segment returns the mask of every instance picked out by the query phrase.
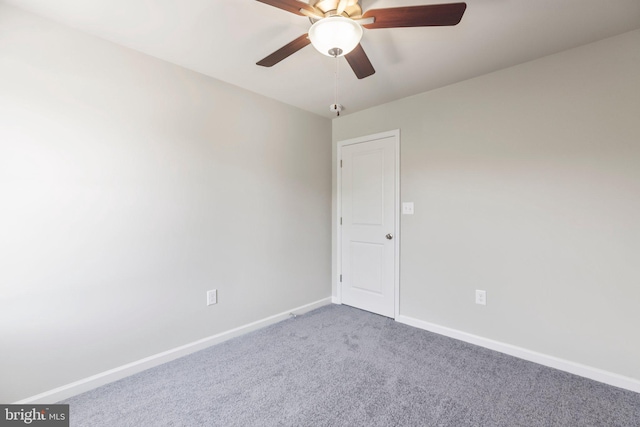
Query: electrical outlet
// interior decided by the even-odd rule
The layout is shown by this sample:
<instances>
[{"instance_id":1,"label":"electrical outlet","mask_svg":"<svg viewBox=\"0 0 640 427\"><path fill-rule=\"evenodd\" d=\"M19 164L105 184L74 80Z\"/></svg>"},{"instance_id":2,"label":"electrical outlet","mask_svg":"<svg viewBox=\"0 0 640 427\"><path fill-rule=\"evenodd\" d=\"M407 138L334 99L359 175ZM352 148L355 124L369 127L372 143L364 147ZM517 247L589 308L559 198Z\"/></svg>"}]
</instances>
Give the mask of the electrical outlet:
<instances>
[{"instance_id":1,"label":"electrical outlet","mask_svg":"<svg viewBox=\"0 0 640 427\"><path fill-rule=\"evenodd\" d=\"M414 203L412 202L403 202L402 205L402 213L405 215L413 215L414 213Z\"/></svg>"},{"instance_id":2,"label":"electrical outlet","mask_svg":"<svg viewBox=\"0 0 640 427\"><path fill-rule=\"evenodd\" d=\"M476 290L476 294L475 303L478 304L482 305L486 305L486 291L484 290Z\"/></svg>"},{"instance_id":3,"label":"electrical outlet","mask_svg":"<svg viewBox=\"0 0 640 427\"><path fill-rule=\"evenodd\" d=\"M215 289L213 290L207 291L207 306L217 304L217 290Z\"/></svg>"}]
</instances>

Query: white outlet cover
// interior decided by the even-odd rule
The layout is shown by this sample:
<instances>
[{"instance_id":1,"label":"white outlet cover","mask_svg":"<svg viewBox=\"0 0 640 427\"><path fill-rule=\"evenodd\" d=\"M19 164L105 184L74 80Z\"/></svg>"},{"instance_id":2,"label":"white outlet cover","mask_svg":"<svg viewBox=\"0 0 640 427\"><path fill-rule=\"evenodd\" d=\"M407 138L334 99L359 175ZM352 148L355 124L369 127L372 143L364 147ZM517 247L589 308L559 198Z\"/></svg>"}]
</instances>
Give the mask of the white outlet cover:
<instances>
[{"instance_id":1,"label":"white outlet cover","mask_svg":"<svg viewBox=\"0 0 640 427\"><path fill-rule=\"evenodd\" d=\"M476 304L485 305L486 305L486 291L482 290L476 290L476 296L475 300Z\"/></svg>"},{"instance_id":2,"label":"white outlet cover","mask_svg":"<svg viewBox=\"0 0 640 427\"><path fill-rule=\"evenodd\" d=\"M214 289L214 290L207 291L207 303L208 307L210 305L217 304L217 290Z\"/></svg>"},{"instance_id":3,"label":"white outlet cover","mask_svg":"<svg viewBox=\"0 0 640 427\"><path fill-rule=\"evenodd\" d=\"M414 203L412 202L403 202L402 205L402 213L406 215L413 215L414 213Z\"/></svg>"}]
</instances>

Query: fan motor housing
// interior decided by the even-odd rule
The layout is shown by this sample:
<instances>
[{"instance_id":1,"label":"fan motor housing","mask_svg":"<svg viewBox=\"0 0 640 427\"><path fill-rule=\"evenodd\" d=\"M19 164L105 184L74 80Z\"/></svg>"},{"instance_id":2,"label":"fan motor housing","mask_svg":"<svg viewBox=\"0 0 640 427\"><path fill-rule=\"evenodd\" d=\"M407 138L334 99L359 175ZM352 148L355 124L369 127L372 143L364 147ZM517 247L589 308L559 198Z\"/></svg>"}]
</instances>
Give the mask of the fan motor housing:
<instances>
[{"instance_id":1,"label":"fan motor housing","mask_svg":"<svg viewBox=\"0 0 640 427\"><path fill-rule=\"evenodd\" d=\"M340 0L310 0L309 3L312 6L323 12L324 16L329 16L337 10ZM348 0L348 3L342 15L346 17L358 17L362 15L362 8L360 4L360 0Z\"/></svg>"}]
</instances>

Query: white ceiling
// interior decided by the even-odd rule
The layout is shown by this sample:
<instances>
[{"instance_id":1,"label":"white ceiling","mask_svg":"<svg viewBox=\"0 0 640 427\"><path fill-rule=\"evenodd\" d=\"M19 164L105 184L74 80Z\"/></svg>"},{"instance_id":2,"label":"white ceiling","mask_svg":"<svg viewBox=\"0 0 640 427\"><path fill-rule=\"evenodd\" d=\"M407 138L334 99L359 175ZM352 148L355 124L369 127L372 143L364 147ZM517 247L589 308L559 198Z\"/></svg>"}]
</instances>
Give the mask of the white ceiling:
<instances>
[{"instance_id":1,"label":"white ceiling","mask_svg":"<svg viewBox=\"0 0 640 427\"><path fill-rule=\"evenodd\" d=\"M256 62L307 31L311 22L306 18L251 0L0 0L114 42L323 116L330 118L329 105L334 102L334 82L335 60L320 54L310 45L271 68L255 66ZM640 0L465 0L468 6L460 24L450 27L408 28L366 30L361 42L377 73L363 80L356 79L343 57L339 61L339 102L345 106L345 114L457 82L621 33L640 28ZM411 0L362 0L363 9L444 3L457 1Z\"/></svg>"}]
</instances>

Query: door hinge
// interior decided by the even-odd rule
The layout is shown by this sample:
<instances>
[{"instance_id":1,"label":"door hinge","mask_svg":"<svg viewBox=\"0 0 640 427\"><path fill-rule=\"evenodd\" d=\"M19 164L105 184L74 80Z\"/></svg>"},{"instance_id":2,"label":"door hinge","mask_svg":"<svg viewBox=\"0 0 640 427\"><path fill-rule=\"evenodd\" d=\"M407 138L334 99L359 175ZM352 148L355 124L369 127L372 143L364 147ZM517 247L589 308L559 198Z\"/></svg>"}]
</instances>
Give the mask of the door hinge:
<instances>
[{"instance_id":1,"label":"door hinge","mask_svg":"<svg viewBox=\"0 0 640 427\"><path fill-rule=\"evenodd\" d=\"M342 282L342 274L340 274L340 282Z\"/></svg>"},{"instance_id":2,"label":"door hinge","mask_svg":"<svg viewBox=\"0 0 640 427\"><path fill-rule=\"evenodd\" d=\"M340 219L340 225L342 225L342 216Z\"/></svg>"},{"instance_id":3,"label":"door hinge","mask_svg":"<svg viewBox=\"0 0 640 427\"><path fill-rule=\"evenodd\" d=\"M340 160L340 165L341 169L343 165L343 161L341 160Z\"/></svg>"}]
</instances>

